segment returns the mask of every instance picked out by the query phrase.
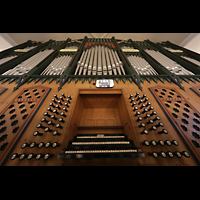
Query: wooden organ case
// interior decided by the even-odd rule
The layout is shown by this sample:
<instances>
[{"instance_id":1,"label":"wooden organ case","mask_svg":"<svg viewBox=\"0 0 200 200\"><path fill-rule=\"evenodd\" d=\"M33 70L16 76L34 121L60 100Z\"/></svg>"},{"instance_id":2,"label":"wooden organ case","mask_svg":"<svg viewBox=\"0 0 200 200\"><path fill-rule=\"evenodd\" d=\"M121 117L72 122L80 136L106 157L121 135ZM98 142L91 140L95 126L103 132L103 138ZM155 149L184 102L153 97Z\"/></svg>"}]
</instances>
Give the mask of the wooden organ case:
<instances>
[{"instance_id":1,"label":"wooden organ case","mask_svg":"<svg viewBox=\"0 0 200 200\"><path fill-rule=\"evenodd\" d=\"M113 37L105 39L84 37L83 39L59 41L50 40L44 43L30 40L24 43L0 52L0 80L1 84L0 91L0 164L6 166L50 166L85 165L122 165L145 166L179 166L186 165L193 166L200 165L200 55L170 42L154 43L148 40L143 41L119 40Z\"/></svg>"}]
</instances>

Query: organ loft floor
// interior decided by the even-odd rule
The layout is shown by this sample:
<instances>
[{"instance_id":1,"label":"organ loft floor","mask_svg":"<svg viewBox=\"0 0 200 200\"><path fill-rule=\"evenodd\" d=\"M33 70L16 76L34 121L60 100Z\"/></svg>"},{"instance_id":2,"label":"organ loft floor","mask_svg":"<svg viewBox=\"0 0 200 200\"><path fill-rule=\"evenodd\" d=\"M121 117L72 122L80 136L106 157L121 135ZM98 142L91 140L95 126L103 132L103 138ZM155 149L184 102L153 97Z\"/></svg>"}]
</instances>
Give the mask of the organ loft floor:
<instances>
[{"instance_id":1,"label":"organ loft floor","mask_svg":"<svg viewBox=\"0 0 200 200\"><path fill-rule=\"evenodd\" d=\"M6 166L54 166L77 165L110 165L157 166L179 166L184 164L196 166L197 164L184 142L173 126L149 89L157 85L166 88L176 89L187 101L193 105L199 113L200 109L198 105L199 97L190 88L198 85L198 83L182 83L186 91L181 90L175 83L163 83L159 81L155 83L152 81L150 85L146 80L142 85L142 91L133 83L131 84L126 78L126 82L119 80L119 82L114 81L114 87L105 89L101 88L96 88L94 79L89 83L86 79L83 85L80 79L76 84L74 80L65 84L58 93L58 84L54 81L50 84L47 82L40 84L42 82L25 84L17 90L13 92L14 82L10 84L7 82L0 86L8 89L1 96L1 108L0 112L8 106L22 91L27 90L22 96L28 92L32 99L37 91L33 92L36 88L43 101L38 109L32 108L37 110L23 134L18 139L18 143L14 148L10 149L10 153L4 164ZM80 152L79 149L69 152L73 145L77 144L77 137L82 135L86 137L90 135L96 138L95 134L99 134L101 145L115 141L113 145L117 145L116 140L112 139L103 140L105 136L126 136L126 140L118 139L118 143L125 145L123 141L134 145L134 149L130 146L131 151L127 154L123 152L123 148L118 149L118 154L123 154L125 158L120 158L112 157L106 158L80 159L84 153L78 153L79 159L73 159L73 152ZM60 97L63 92L66 98L71 95L67 109L66 116L63 116L64 123L60 123L62 128L57 128L59 135L53 135L54 127L41 121L55 94ZM15 102L13 104L16 111L6 114L2 120L14 122L10 119L13 114L17 115L18 124L23 122L22 116L28 112L30 113L35 112L27 109L23 115L19 113L24 109L18 107L22 105ZM50 118L53 124L57 124L60 117L61 110L57 109L54 118ZM145 112L139 97L140 95L144 99L149 98L144 104L151 103ZM91 140L88 142L85 138L84 145L99 144L99 140ZM44 99L43 97L41 85L45 89L51 89ZM10 159L15 152L19 155L25 154L21 159L17 158L13 160ZM53 130L45 132L42 128L35 128L39 123L43 126ZM136 104L132 106L130 95L133 94ZM33 133L37 131L41 132L43 136L34 136ZM65 158L58 158L64 148ZM83 151L95 151L92 146ZM25 149L20 147L25 143L29 144ZM98 150L100 152L105 151L112 151L108 149ZM163 128L167 130L167 134L162 133ZM59 106L62 109L66 100ZM151 128L154 124L156 127L156 131ZM29 105L24 101L25 108ZM161 120L155 120L156 115ZM41 158L45 154L47 159ZM184 153L189 152L189 157ZM78 142L84 142L80 138ZM150 119L154 120L151 125ZM160 121L164 126L159 125ZM152 114L154 110L157 114ZM151 117L146 117L148 113ZM147 130L147 135L143 130ZM173 157L169 153L173 152ZM26 155L30 155L28 160ZM177 154L178 151L183 154ZM143 97L145 93L147 97ZM38 147L39 143L42 147ZM141 148L141 152L137 151ZM29 145L32 144L32 149ZM143 127L142 123L146 126ZM71 144L70 148L67 147ZM144 156L139 155L144 154Z\"/></svg>"}]
</instances>

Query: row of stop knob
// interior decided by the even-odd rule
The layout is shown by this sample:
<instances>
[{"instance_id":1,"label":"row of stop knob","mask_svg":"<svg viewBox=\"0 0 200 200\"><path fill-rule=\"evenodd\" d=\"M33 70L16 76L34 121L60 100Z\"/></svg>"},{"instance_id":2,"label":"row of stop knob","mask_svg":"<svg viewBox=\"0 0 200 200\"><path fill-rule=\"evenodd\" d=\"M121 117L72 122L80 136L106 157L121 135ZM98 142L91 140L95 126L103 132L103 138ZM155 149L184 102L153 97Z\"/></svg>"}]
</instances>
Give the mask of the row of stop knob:
<instances>
[{"instance_id":1,"label":"row of stop knob","mask_svg":"<svg viewBox=\"0 0 200 200\"><path fill-rule=\"evenodd\" d=\"M154 126L153 124L155 123L161 119L159 118L161 117L157 116L156 117L157 113L158 112L154 111L154 106L151 106L151 102L149 102L149 99L146 94L143 94L143 96L138 95L141 93L137 92L136 93L135 95L131 94L129 97L130 101L131 104L132 102L133 111L136 111L135 116L138 116L137 120L135 121L140 122L139 127L141 128L145 128L146 124L149 125L153 125L151 128L150 126L149 131L153 131L157 130L158 127L162 127L165 125L161 122L159 122L156 124ZM169 133L168 132L166 129L162 129L164 130L157 132L160 134L164 133L165 134ZM145 123L142 122L143 120L144 118L145 120L153 116L155 115L154 119L150 119ZM142 134L148 134L148 131L148 130L144 129L142 132ZM142 117L140 115L145 113L147 114L146 115ZM139 109L143 109L143 111L141 112L137 110ZM147 113L147 112L152 111L151 113ZM139 106L134 106L138 104Z\"/></svg>"}]
</instances>

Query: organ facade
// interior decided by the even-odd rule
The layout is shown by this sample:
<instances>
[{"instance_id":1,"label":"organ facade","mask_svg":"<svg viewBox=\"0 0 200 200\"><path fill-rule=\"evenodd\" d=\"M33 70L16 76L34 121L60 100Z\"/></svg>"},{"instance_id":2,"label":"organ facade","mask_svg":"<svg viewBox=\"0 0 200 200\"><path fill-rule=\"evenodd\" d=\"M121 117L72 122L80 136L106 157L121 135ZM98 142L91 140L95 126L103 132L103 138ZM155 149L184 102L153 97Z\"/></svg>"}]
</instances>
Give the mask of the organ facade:
<instances>
[{"instance_id":1,"label":"organ facade","mask_svg":"<svg viewBox=\"0 0 200 200\"><path fill-rule=\"evenodd\" d=\"M123 40L113 38L91 38L85 37L75 40L68 38L64 41L50 40L46 42L28 41L16 46L0 52L0 83L0 164L5 166L44 165L108 165L173 166L190 165L194 166L200 164L200 112L199 100L200 92L200 55L168 41L154 43L149 40L135 41L131 39Z\"/></svg>"}]
</instances>

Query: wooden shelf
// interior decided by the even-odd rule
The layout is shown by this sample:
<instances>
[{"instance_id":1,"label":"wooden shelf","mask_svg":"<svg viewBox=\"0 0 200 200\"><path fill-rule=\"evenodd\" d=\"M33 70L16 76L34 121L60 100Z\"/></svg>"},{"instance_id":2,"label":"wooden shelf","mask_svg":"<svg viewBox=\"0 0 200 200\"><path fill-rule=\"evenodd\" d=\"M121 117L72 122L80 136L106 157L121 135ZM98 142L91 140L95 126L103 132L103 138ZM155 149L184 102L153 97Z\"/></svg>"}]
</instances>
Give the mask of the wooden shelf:
<instances>
[{"instance_id":1,"label":"wooden shelf","mask_svg":"<svg viewBox=\"0 0 200 200\"><path fill-rule=\"evenodd\" d=\"M123 126L79 126L76 128L81 129L123 129Z\"/></svg>"}]
</instances>

